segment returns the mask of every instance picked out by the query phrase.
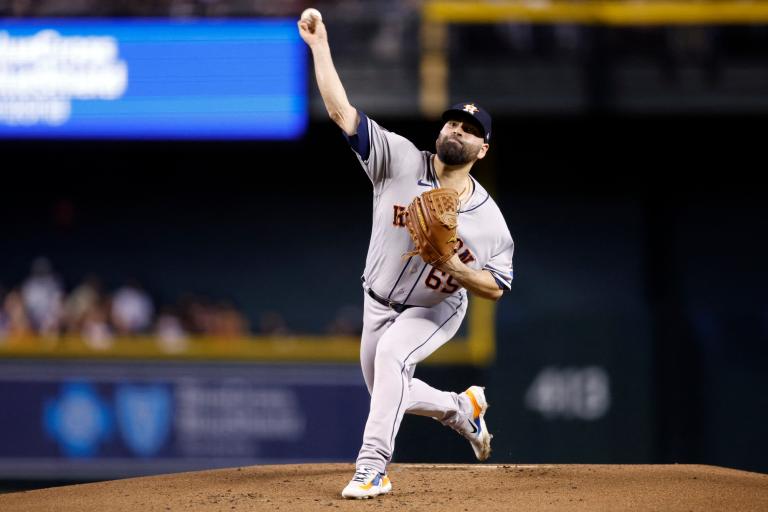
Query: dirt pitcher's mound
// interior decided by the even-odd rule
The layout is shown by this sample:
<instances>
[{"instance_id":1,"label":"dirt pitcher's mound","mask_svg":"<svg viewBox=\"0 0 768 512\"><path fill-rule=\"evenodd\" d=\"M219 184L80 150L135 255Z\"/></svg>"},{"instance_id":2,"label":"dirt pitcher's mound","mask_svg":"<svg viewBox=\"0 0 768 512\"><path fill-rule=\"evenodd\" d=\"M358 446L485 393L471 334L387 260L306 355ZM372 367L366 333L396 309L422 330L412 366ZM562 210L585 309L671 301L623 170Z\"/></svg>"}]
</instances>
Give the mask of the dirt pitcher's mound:
<instances>
[{"instance_id":1,"label":"dirt pitcher's mound","mask_svg":"<svg viewBox=\"0 0 768 512\"><path fill-rule=\"evenodd\" d=\"M353 473L353 466L346 464L261 466L165 475L70 486L0 495L0 509L4 512L29 511L85 512L128 511L133 512L156 511L294 511L339 509L343 510L472 511L622 511L768 511L768 475L707 466L673 465L454 465L396 464L389 468L394 490L391 494L362 502L341 499L340 492Z\"/></svg>"}]
</instances>

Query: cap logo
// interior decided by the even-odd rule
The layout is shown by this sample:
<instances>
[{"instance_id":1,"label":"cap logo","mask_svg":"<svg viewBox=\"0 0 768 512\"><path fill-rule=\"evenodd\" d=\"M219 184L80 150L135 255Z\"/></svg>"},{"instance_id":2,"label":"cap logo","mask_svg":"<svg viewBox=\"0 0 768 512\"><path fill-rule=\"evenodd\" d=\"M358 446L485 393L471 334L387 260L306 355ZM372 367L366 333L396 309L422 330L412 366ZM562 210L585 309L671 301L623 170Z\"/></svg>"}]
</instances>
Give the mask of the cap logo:
<instances>
[{"instance_id":1,"label":"cap logo","mask_svg":"<svg viewBox=\"0 0 768 512\"><path fill-rule=\"evenodd\" d=\"M463 109L464 111L469 113L473 115L479 111L479 109L473 104L466 104Z\"/></svg>"}]
</instances>

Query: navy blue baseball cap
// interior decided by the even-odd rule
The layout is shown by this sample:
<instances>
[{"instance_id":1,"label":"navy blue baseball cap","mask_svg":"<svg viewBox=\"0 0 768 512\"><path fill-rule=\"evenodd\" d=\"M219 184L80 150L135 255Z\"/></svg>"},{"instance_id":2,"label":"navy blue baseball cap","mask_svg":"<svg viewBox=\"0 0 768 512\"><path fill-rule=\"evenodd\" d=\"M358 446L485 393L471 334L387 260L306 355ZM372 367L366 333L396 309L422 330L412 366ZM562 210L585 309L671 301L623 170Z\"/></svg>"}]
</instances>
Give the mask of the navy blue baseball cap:
<instances>
[{"instance_id":1,"label":"navy blue baseball cap","mask_svg":"<svg viewBox=\"0 0 768 512\"><path fill-rule=\"evenodd\" d=\"M462 102L452 106L441 115L444 122L448 120L457 118L466 119L475 124L484 134L484 139L487 144L490 140L492 123L490 114L480 106L473 102Z\"/></svg>"}]
</instances>

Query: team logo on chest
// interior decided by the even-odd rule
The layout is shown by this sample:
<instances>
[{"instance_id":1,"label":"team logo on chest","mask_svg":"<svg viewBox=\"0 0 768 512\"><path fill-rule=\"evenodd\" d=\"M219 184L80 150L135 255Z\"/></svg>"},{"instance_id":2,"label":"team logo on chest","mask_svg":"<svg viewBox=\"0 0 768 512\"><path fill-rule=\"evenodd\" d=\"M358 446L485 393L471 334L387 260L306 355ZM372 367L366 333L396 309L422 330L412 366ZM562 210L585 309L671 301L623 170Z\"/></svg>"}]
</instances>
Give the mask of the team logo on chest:
<instances>
[{"instance_id":1,"label":"team logo on chest","mask_svg":"<svg viewBox=\"0 0 768 512\"><path fill-rule=\"evenodd\" d=\"M466 247L464 241L460 238L458 238L457 243L457 252L461 261L466 264L476 260L470 249Z\"/></svg>"},{"instance_id":2,"label":"team logo on chest","mask_svg":"<svg viewBox=\"0 0 768 512\"><path fill-rule=\"evenodd\" d=\"M393 205L394 211L393 225L396 227L404 227L406 226L405 222L407 213L407 207L398 205Z\"/></svg>"},{"instance_id":3,"label":"team logo on chest","mask_svg":"<svg viewBox=\"0 0 768 512\"><path fill-rule=\"evenodd\" d=\"M407 206L393 205L393 218L392 225L397 228L402 228L406 227ZM469 248L465 247L465 242L460 238L455 239L457 252L461 261L466 264L476 259Z\"/></svg>"}]
</instances>

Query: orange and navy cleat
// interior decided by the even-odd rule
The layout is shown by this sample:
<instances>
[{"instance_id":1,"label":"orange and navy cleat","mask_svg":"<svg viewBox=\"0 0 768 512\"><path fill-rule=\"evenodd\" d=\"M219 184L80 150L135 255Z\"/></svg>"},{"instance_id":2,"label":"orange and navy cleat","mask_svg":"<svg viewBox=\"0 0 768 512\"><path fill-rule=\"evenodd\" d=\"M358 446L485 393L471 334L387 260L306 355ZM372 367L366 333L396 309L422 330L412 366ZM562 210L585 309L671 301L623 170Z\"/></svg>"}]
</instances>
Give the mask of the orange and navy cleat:
<instances>
[{"instance_id":1,"label":"orange and navy cleat","mask_svg":"<svg viewBox=\"0 0 768 512\"><path fill-rule=\"evenodd\" d=\"M392 490L392 485L390 480L386 473L380 473L377 471L366 467L362 467L357 469L353 478L341 493L344 498L353 499L365 499L388 493Z\"/></svg>"},{"instance_id":2,"label":"orange and navy cleat","mask_svg":"<svg viewBox=\"0 0 768 512\"><path fill-rule=\"evenodd\" d=\"M480 461L484 461L489 458L491 451L491 440L493 437L488 431L484 418L484 416L489 406L486 400L483 387L477 386L472 386L461 394L467 397L473 408L472 416L466 420L460 431L465 438L469 440L476 457Z\"/></svg>"}]
</instances>

